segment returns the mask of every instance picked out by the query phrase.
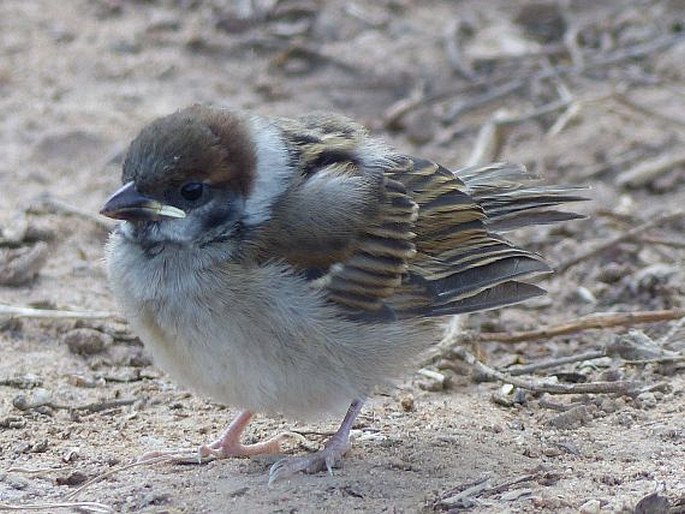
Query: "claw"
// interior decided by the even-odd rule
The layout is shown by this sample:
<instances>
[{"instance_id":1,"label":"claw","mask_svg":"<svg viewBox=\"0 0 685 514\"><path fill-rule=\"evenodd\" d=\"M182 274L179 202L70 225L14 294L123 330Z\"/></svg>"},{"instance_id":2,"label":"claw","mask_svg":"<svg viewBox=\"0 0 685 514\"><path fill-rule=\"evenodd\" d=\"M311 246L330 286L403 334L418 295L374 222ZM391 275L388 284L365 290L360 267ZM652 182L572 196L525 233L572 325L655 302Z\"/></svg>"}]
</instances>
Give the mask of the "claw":
<instances>
[{"instance_id":1,"label":"claw","mask_svg":"<svg viewBox=\"0 0 685 514\"><path fill-rule=\"evenodd\" d=\"M299 472L314 473L321 471L326 470L331 477L333 474L333 468L337 466L344 455L350 448L349 439L343 439L333 436L326 444L323 449L310 455L298 457L286 457L276 462L270 469L268 482L270 486L277 481L291 476Z\"/></svg>"},{"instance_id":2,"label":"claw","mask_svg":"<svg viewBox=\"0 0 685 514\"><path fill-rule=\"evenodd\" d=\"M351 404L345 417L338 430L325 444L323 449L310 455L301 457L287 457L279 460L270 468L268 483L270 486L277 481L293 475L299 472L316 473L326 469L329 475L333 476L333 469L343 456L350 448L350 430L362 407L362 400L355 400Z\"/></svg>"}]
</instances>

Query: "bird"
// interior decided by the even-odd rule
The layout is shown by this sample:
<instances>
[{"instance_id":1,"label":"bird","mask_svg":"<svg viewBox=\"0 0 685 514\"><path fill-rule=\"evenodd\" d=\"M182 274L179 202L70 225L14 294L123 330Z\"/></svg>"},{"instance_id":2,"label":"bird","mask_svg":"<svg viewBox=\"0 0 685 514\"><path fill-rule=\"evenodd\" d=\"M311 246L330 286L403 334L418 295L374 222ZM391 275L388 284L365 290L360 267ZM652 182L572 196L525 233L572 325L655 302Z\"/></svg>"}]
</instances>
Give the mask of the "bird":
<instances>
[{"instance_id":1,"label":"bird","mask_svg":"<svg viewBox=\"0 0 685 514\"><path fill-rule=\"evenodd\" d=\"M561 222L582 216L559 209L560 204L584 200L577 186L547 186L521 166L503 162L453 171L437 163L397 151L358 123L340 114L314 112L289 119L213 105L195 104L150 122L131 142L122 166L122 186L105 202L100 214L120 221L105 245L107 278L118 305L158 365L183 386L241 411L217 440L199 447L199 457L229 458L281 453L285 433L248 445L240 440L254 414L279 415L305 420L344 414L340 428L315 453L282 457L270 468L269 483L303 472L331 471L350 448L350 432L364 403L376 387L397 380L424 350L437 342L446 319L453 315L508 306L545 293L529 280L553 271L542 257L511 242L504 234L520 227Z\"/></svg>"}]
</instances>

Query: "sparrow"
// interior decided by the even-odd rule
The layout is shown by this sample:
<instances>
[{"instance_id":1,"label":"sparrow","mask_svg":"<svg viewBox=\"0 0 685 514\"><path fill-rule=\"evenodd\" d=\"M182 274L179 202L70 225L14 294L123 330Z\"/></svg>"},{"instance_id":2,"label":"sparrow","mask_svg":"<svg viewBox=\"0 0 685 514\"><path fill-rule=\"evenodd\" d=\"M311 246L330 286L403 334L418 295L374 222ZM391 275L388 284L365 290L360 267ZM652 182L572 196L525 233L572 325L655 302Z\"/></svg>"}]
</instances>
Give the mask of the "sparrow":
<instances>
[{"instance_id":1,"label":"sparrow","mask_svg":"<svg viewBox=\"0 0 685 514\"><path fill-rule=\"evenodd\" d=\"M279 453L285 433L254 444L243 444L240 437L254 413L279 414L300 419L346 411L339 429L316 453L279 459L270 470L269 483L301 472L331 471L350 447L350 431L365 401L377 385L396 379L420 353L438 340L444 317L516 304L545 292L527 280L552 271L540 256L517 246L503 236L506 231L529 225L555 223L581 216L556 209L560 204L582 200L575 187L540 185L523 167L504 163L452 171L432 161L397 152L346 116L334 114L309 114L292 120L204 105L194 105L149 123L131 143L123 164L122 187L107 200L100 213L121 221L111 234L105 249L109 285L121 309L160 367L181 384L219 402L243 409L217 441L199 447L199 455L219 458Z\"/></svg>"}]
</instances>

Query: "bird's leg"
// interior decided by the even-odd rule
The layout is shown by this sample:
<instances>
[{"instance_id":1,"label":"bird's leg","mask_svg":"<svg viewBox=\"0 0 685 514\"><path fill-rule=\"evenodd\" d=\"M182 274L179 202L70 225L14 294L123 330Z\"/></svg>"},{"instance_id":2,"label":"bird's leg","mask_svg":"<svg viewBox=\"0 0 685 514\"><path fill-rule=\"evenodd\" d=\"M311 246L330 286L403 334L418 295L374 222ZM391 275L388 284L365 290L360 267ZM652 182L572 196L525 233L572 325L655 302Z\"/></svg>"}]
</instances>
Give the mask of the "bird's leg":
<instances>
[{"instance_id":1,"label":"bird's leg","mask_svg":"<svg viewBox=\"0 0 685 514\"><path fill-rule=\"evenodd\" d=\"M253 415L251 411L242 411L234 419L218 440L199 447L196 452L187 449L155 451L146 453L140 457L138 461L147 461L159 458L166 458L180 462L200 462L206 457L221 458L264 455L281 453L281 443L290 437L303 438L298 434L285 432L258 443L244 445L240 441L242 435Z\"/></svg>"},{"instance_id":2,"label":"bird's leg","mask_svg":"<svg viewBox=\"0 0 685 514\"><path fill-rule=\"evenodd\" d=\"M337 432L326 441L322 450L310 455L299 457L287 457L280 460L273 465L269 474L269 484L292 475L301 471L313 473L326 469L330 475L334 466L350 448L350 431L363 406L363 400L357 398L351 404Z\"/></svg>"},{"instance_id":3,"label":"bird's leg","mask_svg":"<svg viewBox=\"0 0 685 514\"><path fill-rule=\"evenodd\" d=\"M245 445L240 442L241 437L246 427L250 421L253 415L251 411L242 411L235 418L221 436L220 438L213 442L199 447L198 451L200 459L204 457L211 456L218 458L222 458L242 456L252 456L270 454L276 454L281 452L281 443L285 440L292 436L291 434L285 433L280 434L261 442Z\"/></svg>"}]
</instances>

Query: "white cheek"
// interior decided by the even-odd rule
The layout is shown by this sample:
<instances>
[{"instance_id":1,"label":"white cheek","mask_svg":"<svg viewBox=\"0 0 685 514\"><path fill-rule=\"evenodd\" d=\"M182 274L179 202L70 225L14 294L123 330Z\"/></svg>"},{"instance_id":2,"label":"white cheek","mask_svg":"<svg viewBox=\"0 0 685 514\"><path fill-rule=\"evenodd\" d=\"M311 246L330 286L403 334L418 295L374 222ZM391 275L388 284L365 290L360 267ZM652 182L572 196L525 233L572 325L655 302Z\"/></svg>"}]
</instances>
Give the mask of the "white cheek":
<instances>
[{"instance_id":1,"label":"white cheek","mask_svg":"<svg viewBox=\"0 0 685 514\"><path fill-rule=\"evenodd\" d=\"M254 116L250 121L256 152L257 162L255 182L252 192L245 202L244 220L247 225L257 225L269 219L272 204L286 189L293 175L293 169L289 162L289 157L279 129L273 123L266 119Z\"/></svg>"},{"instance_id":2,"label":"white cheek","mask_svg":"<svg viewBox=\"0 0 685 514\"><path fill-rule=\"evenodd\" d=\"M201 229L199 221L191 216L182 219L162 220L157 225L158 229L156 234L160 241L169 241L183 244L188 243L196 239Z\"/></svg>"},{"instance_id":3,"label":"white cheek","mask_svg":"<svg viewBox=\"0 0 685 514\"><path fill-rule=\"evenodd\" d=\"M121 234L127 239L129 240L133 239L134 235L134 227L129 222L125 221L121 221L119 224L118 229Z\"/></svg>"},{"instance_id":4,"label":"white cheek","mask_svg":"<svg viewBox=\"0 0 685 514\"><path fill-rule=\"evenodd\" d=\"M134 226L128 222L123 222L120 226L120 231L126 240L135 241L142 241L147 244L163 243L171 243L185 245L193 242L201 235L202 229L202 223L197 217L189 216L183 219L164 219L144 228L142 232L138 232Z\"/></svg>"}]
</instances>

